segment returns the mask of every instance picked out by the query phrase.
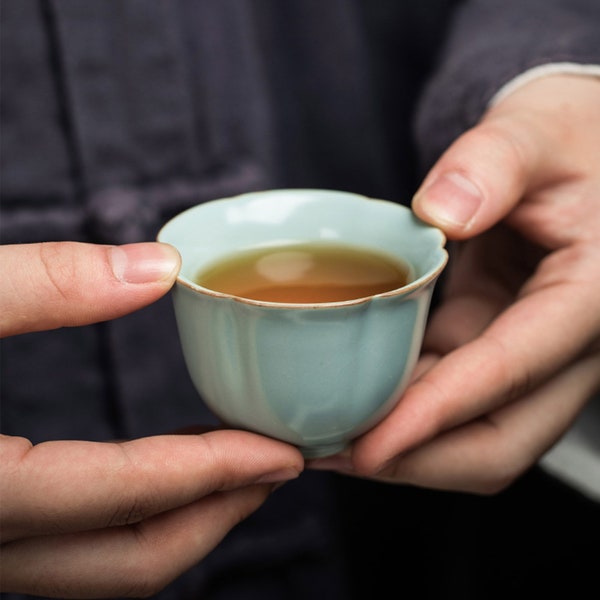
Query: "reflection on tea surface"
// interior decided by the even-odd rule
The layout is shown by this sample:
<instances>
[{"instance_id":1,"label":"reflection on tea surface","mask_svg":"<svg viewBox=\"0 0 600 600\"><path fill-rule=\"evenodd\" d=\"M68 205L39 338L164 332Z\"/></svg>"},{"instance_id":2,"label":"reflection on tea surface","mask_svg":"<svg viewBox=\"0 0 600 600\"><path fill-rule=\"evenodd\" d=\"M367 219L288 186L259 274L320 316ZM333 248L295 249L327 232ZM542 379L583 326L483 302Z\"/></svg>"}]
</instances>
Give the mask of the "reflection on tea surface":
<instances>
[{"instance_id":1,"label":"reflection on tea surface","mask_svg":"<svg viewBox=\"0 0 600 600\"><path fill-rule=\"evenodd\" d=\"M393 257L368 249L332 243L307 243L254 249L225 257L208 268L200 271L194 279L197 284L212 290L254 300L285 303L318 303L343 301L366 297L400 288L409 283L410 268L407 264Z\"/></svg>"}]
</instances>

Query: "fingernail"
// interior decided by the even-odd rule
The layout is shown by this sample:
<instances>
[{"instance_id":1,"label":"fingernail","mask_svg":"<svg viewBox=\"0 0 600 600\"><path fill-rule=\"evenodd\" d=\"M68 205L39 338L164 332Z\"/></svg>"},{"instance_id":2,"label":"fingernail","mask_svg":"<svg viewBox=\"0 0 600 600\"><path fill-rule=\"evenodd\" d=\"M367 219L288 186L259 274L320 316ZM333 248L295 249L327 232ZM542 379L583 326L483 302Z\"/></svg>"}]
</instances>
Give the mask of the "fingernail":
<instances>
[{"instance_id":1,"label":"fingernail","mask_svg":"<svg viewBox=\"0 0 600 600\"><path fill-rule=\"evenodd\" d=\"M482 202L483 198L481 190L469 179L457 171L443 174L415 196L414 201L419 203L420 210L427 215L435 222L441 225L448 224L462 227L466 227L476 214Z\"/></svg>"},{"instance_id":2,"label":"fingernail","mask_svg":"<svg viewBox=\"0 0 600 600\"><path fill-rule=\"evenodd\" d=\"M255 481L257 483L282 483L296 478L299 476L299 472L293 468L286 468L278 470L265 474Z\"/></svg>"},{"instance_id":3,"label":"fingernail","mask_svg":"<svg viewBox=\"0 0 600 600\"><path fill-rule=\"evenodd\" d=\"M180 258L178 252L171 245L153 242L115 246L110 249L109 258L115 277L124 283L140 284L158 282L172 277L180 267Z\"/></svg>"}]
</instances>

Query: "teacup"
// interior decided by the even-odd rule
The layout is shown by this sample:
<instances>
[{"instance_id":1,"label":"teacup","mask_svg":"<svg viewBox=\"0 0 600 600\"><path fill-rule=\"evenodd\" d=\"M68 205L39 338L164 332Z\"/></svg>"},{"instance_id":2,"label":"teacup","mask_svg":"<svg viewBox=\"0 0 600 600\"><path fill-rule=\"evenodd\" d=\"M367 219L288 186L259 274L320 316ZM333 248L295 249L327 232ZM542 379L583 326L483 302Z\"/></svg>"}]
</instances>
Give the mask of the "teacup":
<instances>
[{"instance_id":1,"label":"teacup","mask_svg":"<svg viewBox=\"0 0 600 600\"><path fill-rule=\"evenodd\" d=\"M191 379L208 407L229 426L253 431L297 445L307 458L336 454L354 438L375 425L391 411L405 389L418 358L434 286L448 259L443 232L419 221L410 209L394 203L339 191L294 189L263 191L207 202L186 210L164 225L157 238L176 247L182 256L182 265L172 294L182 348ZM207 288L196 283L198 273L227 256L269 246L340 243L374 251L410 264L411 280L402 287L359 298L315 303L279 302L251 299Z\"/></svg>"}]
</instances>

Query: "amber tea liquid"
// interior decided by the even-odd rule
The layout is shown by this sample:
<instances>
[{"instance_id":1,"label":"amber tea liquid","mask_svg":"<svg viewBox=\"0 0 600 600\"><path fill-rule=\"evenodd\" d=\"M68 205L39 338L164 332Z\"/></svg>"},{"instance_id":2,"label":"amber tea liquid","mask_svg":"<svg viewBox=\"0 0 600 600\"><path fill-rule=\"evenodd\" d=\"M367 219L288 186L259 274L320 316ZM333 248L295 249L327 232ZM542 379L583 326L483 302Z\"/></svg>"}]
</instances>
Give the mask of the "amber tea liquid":
<instances>
[{"instance_id":1,"label":"amber tea liquid","mask_svg":"<svg viewBox=\"0 0 600 600\"><path fill-rule=\"evenodd\" d=\"M196 275L195 282L204 287L216 291L254 300L284 303L319 303L352 300L390 291L405 286L410 280L410 268L406 263L384 254L358 247L328 243L308 243L248 250L226 257Z\"/></svg>"}]
</instances>

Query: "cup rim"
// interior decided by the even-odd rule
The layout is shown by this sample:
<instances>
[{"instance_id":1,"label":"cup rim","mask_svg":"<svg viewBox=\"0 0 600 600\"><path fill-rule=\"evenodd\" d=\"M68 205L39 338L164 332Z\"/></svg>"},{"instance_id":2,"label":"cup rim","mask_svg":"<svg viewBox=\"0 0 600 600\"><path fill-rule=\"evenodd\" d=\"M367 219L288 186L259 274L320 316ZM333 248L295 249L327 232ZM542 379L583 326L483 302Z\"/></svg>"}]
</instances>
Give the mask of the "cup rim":
<instances>
[{"instance_id":1,"label":"cup rim","mask_svg":"<svg viewBox=\"0 0 600 600\"><path fill-rule=\"evenodd\" d=\"M213 290L200 285L178 273L176 283L196 293L215 298L228 299L242 304L272 309L301 309L310 310L329 309L339 307L345 307L369 303L377 299L382 299L406 296L424 288L437 279L448 263L449 257L446 247L447 238L442 230L430 224L422 223L430 230L437 232L439 238L435 247L440 253L440 259L435 267L420 277L398 288L380 293L354 299L339 301L306 303L278 302L259 300ZM410 208L398 203L349 192L333 190L310 188L292 188L290 189L271 189L239 194L229 197L216 199L197 204L182 211L167 221L161 228L156 237L157 241L162 242L161 235L170 223L184 214L199 207L220 202L234 201L246 196L264 193L315 193L320 192L344 194L375 202L388 203L411 212Z\"/></svg>"}]
</instances>

